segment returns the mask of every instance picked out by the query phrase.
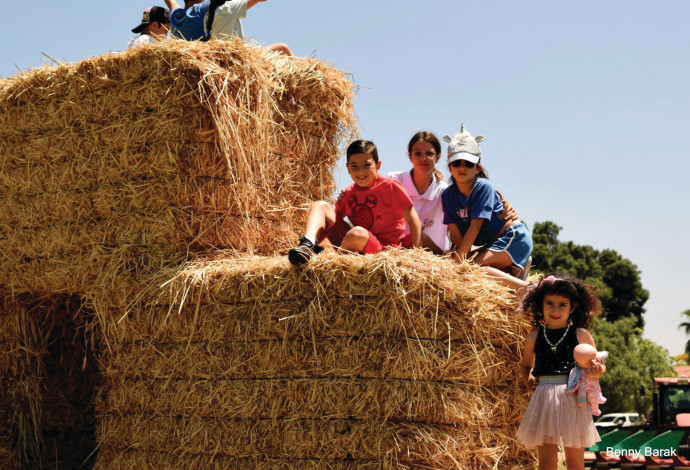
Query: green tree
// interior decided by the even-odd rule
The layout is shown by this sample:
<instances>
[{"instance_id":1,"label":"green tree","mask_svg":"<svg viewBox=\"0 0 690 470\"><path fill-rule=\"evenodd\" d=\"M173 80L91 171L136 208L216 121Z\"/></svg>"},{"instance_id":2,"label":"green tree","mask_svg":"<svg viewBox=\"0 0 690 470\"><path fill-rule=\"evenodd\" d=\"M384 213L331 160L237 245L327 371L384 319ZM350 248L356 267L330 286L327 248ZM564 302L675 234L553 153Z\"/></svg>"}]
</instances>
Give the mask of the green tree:
<instances>
[{"instance_id":1,"label":"green tree","mask_svg":"<svg viewBox=\"0 0 690 470\"><path fill-rule=\"evenodd\" d=\"M613 250L597 250L588 245L578 245L571 241L563 242L558 239L561 227L550 221L535 223L533 230L534 249L532 254L534 269L544 272L553 271L563 271L574 275L599 289L603 310L603 318L609 321L615 321L621 318L630 317L636 318L636 327L643 327L644 323L642 316L645 311L644 305L649 297L648 291L642 287L639 270L632 262Z\"/></svg>"},{"instance_id":2,"label":"green tree","mask_svg":"<svg viewBox=\"0 0 690 470\"><path fill-rule=\"evenodd\" d=\"M682 312L681 315L688 320L682 322L679 326L679 328L683 329L686 335L690 337L690 309L689 309ZM690 357L690 339L687 340L685 347L685 351L686 357Z\"/></svg>"},{"instance_id":3,"label":"green tree","mask_svg":"<svg viewBox=\"0 0 690 470\"><path fill-rule=\"evenodd\" d=\"M641 337L642 330L636 326L636 319L632 317L625 317L612 322L597 319L592 330L598 350L609 352L609 357L606 361L607 372L600 380L603 395L607 398L607 403L602 406L602 413L611 412L638 411L644 417L652 410L652 392L654 388L654 377L676 376L672 366L673 360L666 349L650 340ZM645 386L642 394L640 386Z\"/></svg>"}]
</instances>

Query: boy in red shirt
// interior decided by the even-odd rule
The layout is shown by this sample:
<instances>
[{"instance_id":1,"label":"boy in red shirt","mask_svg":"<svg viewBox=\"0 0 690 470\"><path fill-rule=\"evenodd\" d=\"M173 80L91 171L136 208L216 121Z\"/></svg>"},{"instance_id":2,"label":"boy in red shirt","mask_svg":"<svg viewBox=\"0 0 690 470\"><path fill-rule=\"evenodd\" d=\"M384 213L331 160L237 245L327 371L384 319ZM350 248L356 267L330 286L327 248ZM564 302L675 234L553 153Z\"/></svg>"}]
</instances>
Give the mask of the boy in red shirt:
<instances>
[{"instance_id":1,"label":"boy in red shirt","mask_svg":"<svg viewBox=\"0 0 690 470\"><path fill-rule=\"evenodd\" d=\"M382 251L386 246L401 247L406 227L406 221L410 228L413 247L421 247L421 223L409 197L401 184L394 180L377 174L381 165L376 147L372 141L358 140L349 145L347 152L347 169L354 182L343 191L336 202L335 209L325 201L317 201L311 206L306 225L305 236L300 239L299 246L291 249L288 254L289 261L294 265L304 264L315 254L319 253L324 249L317 243L327 237L333 245L343 250L365 254Z\"/></svg>"}]
</instances>

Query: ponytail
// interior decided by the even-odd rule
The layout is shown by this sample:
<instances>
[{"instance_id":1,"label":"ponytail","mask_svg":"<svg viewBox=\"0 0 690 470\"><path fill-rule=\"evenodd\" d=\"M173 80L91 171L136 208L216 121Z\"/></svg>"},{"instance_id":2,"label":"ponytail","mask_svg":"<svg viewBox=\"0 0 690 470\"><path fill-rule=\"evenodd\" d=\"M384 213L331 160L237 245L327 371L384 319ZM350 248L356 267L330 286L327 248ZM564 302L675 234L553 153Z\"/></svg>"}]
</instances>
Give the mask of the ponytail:
<instances>
[{"instance_id":1,"label":"ponytail","mask_svg":"<svg viewBox=\"0 0 690 470\"><path fill-rule=\"evenodd\" d=\"M225 3L225 0L210 0L210 5L207 14L206 22L205 27L207 34L203 39L203 41L209 41L211 37L211 33L212 27L214 20L217 7Z\"/></svg>"},{"instance_id":2,"label":"ponytail","mask_svg":"<svg viewBox=\"0 0 690 470\"><path fill-rule=\"evenodd\" d=\"M442 181L443 177L443 176L442 172L435 168L434 167L433 173L436 180L438 182Z\"/></svg>"}]
</instances>

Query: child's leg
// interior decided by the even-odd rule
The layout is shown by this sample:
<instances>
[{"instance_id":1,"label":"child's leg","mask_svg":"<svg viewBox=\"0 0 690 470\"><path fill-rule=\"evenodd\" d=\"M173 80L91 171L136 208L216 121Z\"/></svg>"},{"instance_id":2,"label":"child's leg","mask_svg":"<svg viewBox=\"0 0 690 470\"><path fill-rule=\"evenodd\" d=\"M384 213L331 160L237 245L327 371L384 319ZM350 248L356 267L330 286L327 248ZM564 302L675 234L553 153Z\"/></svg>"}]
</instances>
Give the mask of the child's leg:
<instances>
[{"instance_id":1,"label":"child's leg","mask_svg":"<svg viewBox=\"0 0 690 470\"><path fill-rule=\"evenodd\" d=\"M524 281L496 268L488 266L483 266L481 269L483 273L492 278L498 282L506 286L516 290L526 287L530 284L526 281Z\"/></svg>"},{"instance_id":2,"label":"child's leg","mask_svg":"<svg viewBox=\"0 0 690 470\"><path fill-rule=\"evenodd\" d=\"M504 251L500 252L495 252L487 250L474 257L474 262L481 265L486 266L490 266L502 270L504 270L512 265L513 261L508 253Z\"/></svg>"},{"instance_id":3,"label":"child's leg","mask_svg":"<svg viewBox=\"0 0 690 470\"><path fill-rule=\"evenodd\" d=\"M541 446L537 446L538 466L538 470L557 470L558 466L558 446L555 444L544 444Z\"/></svg>"},{"instance_id":4,"label":"child's leg","mask_svg":"<svg viewBox=\"0 0 690 470\"><path fill-rule=\"evenodd\" d=\"M347 232L340 246L341 249L351 252L357 252L363 254L370 254L377 253L383 250L384 247L377 237L366 229L359 226L355 226Z\"/></svg>"},{"instance_id":5,"label":"child's leg","mask_svg":"<svg viewBox=\"0 0 690 470\"><path fill-rule=\"evenodd\" d=\"M422 247L426 249L427 249L433 253L438 255L442 255L443 254L443 250L437 246L431 238L423 232L422 233Z\"/></svg>"},{"instance_id":6,"label":"child's leg","mask_svg":"<svg viewBox=\"0 0 690 470\"><path fill-rule=\"evenodd\" d=\"M433 240L426 234L422 231L422 248L426 249L437 255L443 255L443 250L437 246ZM411 234L408 232L403 239L402 243L402 247L408 249L412 248Z\"/></svg>"},{"instance_id":7,"label":"child's leg","mask_svg":"<svg viewBox=\"0 0 690 470\"><path fill-rule=\"evenodd\" d=\"M584 448L579 448L565 447L564 449L565 453L566 465L567 470L584 470L585 467L584 462Z\"/></svg>"},{"instance_id":8,"label":"child's leg","mask_svg":"<svg viewBox=\"0 0 690 470\"><path fill-rule=\"evenodd\" d=\"M288 56L294 56L294 54L291 50L286 44L280 43L276 43L269 46L268 45L268 49Z\"/></svg>"},{"instance_id":9,"label":"child's leg","mask_svg":"<svg viewBox=\"0 0 690 470\"><path fill-rule=\"evenodd\" d=\"M529 260L533 245L529 234L524 224L520 223L508 227L503 234L490 244L486 246L486 250L476 256L475 262L485 266L490 266L507 272L515 276L523 274ZM520 276L524 279L527 276Z\"/></svg>"},{"instance_id":10,"label":"child's leg","mask_svg":"<svg viewBox=\"0 0 690 470\"><path fill-rule=\"evenodd\" d=\"M369 231L361 227L357 226L348 231L340 245L340 248L351 252L363 252L369 240Z\"/></svg>"},{"instance_id":11,"label":"child's leg","mask_svg":"<svg viewBox=\"0 0 690 470\"><path fill-rule=\"evenodd\" d=\"M298 246L289 250L288 254L288 258L291 264L296 265L304 265L314 255L322 251L318 244L323 238L326 227L331 226L335 220L335 211L326 201L317 201L312 204L308 216L305 232L305 236L301 238Z\"/></svg>"},{"instance_id":12,"label":"child's leg","mask_svg":"<svg viewBox=\"0 0 690 470\"><path fill-rule=\"evenodd\" d=\"M335 221L336 216L335 211L329 203L325 201L316 201L311 206L307 220L305 231L305 236L313 238L319 243L324 237L323 232L325 228L333 224Z\"/></svg>"}]
</instances>

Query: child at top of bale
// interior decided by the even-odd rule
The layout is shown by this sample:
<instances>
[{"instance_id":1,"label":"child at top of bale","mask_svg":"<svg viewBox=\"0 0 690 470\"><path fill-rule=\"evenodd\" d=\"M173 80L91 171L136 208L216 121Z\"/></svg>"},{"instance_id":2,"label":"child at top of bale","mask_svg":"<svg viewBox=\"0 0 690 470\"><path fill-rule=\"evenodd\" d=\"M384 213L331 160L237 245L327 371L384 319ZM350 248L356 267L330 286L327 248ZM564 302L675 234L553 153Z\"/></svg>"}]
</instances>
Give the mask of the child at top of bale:
<instances>
[{"instance_id":1,"label":"child at top of bale","mask_svg":"<svg viewBox=\"0 0 690 470\"><path fill-rule=\"evenodd\" d=\"M205 38L204 25L204 20L210 5L209 0L185 0L184 7L181 7L176 0L164 0L170 11L170 27L171 36L192 41L195 40L200 40Z\"/></svg>"},{"instance_id":2,"label":"child at top of bale","mask_svg":"<svg viewBox=\"0 0 690 470\"><path fill-rule=\"evenodd\" d=\"M559 274L545 276L538 284L529 285L521 301L521 310L532 315L535 330L530 332L525 342L522 358L522 380L530 393L535 390L517 432L517 439L527 447L536 446L540 470L556 469L558 464L558 446L564 447L567 469L584 469L584 448L592 445L600 439L594 424L589 407L578 406L577 397L566 390L570 371L576 364L573 353L578 344L587 344L596 349L594 339L587 329L593 316L600 314L601 306L596 289L571 276ZM597 380L605 373L606 367L598 358L592 361L590 372Z\"/></svg>"},{"instance_id":3,"label":"child at top of bale","mask_svg":"<svg viewBox=\"0 0 690 470\"><path fill-rule=\"evenodd\" d=\"M335 210L327 201L318 201L312 204L308 216L305 233L298 246L289 250L288 259L294 265L301 265L324 249L318 244L326 237L334 245L343 250L365 254L379 252L388 246L401 247L407 221L410 228L412 246L421 247L421 223L410 199L402 186L396 181L378 174L381 164L375 144L367 140L356 140L346 150L347 170L354 182L341 193L336 201Z\"/></svg>"},{"instance_id":4,"label":"child at top of bale","mask_svg":"<svg viewBox=\"0 0 690 470\"><path fill-rule=\"evenodd\" d=\"M489 181L487 173L481 164L481 152L478 143L484 140L482 136L472 137L462 123L461 132L454 137L444 136L444 140L449 143L447 164L452 177L450 186L442 193L444 221L448 226L451 241L454 246L454 259L459 260L472 257L477 264L488 266L512 273L516 277L526 278L532 246L531 237L524 224L514 220L505 221L500 218L503 208L500 196ZM479 249L472 251L473 245L479 246Z\"/></svg>"},{"instance_id":5,"label":"child at top of bale","mask_svg":"<svg viewBox=\"0 0 690 470\"><path fill-rule=\"evenodd\" d=\"M246 17L247 10L251 8L258 3L267 0L210 0L210 5L204 23L206 37L210 39L228 40L234 37L244 38L242 25L240 20ZM268 49L290 56L294 55L291 50L286 44L280 43L269 45Z\"/></svg>"},{"instance_id":6,"label":"child at top of bale","mask_svg":"<svg viewBox=\"0 0 690 470\"><path fill-rule=\"evenodd\" d=\"M409 141L407 149L409 159L413 166L412 170L408 172L392 172L387 175L400 182L411 199L422 224L422 246L437 254L441 254L448 249L448 234L447 227L443 222L443 212L441 204L441 194L448 184L443 181L441 172L434 167L441 155L441 145L439 140L432 132L419 131ZM406 236L403 242L404 246L408 246L409 236L409 231L406 231Z\"/></svg>"},{"instance_id":7,"label":"child at top of bale","mask_svg":"<svg viewBox=\"0 0 690 470\"><path fill-rule=\"evenodd\" d=\"M153 6L146 9L143 13L141 23L131 31L134 33L141 33L135 38L130 40L128 48L136 47L142 44L150 44L158 42L167 36L170 25L169 11L165 8L157 6Z\"/></svg>"}]
</instances>

